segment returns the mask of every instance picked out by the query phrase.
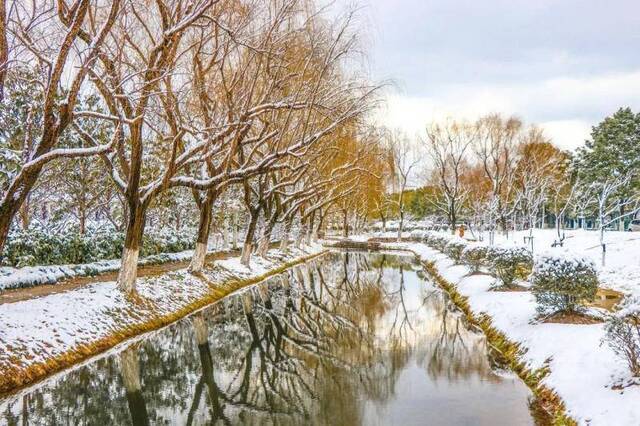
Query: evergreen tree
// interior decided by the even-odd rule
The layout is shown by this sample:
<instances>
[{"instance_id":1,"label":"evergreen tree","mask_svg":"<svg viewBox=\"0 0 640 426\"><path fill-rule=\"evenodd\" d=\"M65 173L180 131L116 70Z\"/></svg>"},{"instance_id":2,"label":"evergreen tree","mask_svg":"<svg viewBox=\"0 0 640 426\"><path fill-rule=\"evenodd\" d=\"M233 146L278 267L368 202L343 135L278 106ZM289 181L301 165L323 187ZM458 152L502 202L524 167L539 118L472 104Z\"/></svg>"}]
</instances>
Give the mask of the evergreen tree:
<instances>
[{"instance_id":1,"label":"evergreen tree","mask_svg":"<svg viewBox=\"0 0 640 426\"><path fill-rule=\"evenodd\" d=\"M585 146L579 149L576 158L576 168L581 181L587 184L605 180L612 176L622 176L631 173L635 174L629 185L620 190L619 196L626 197L633 189L637 188L640 182L640 126L640 114L634 114L630 108L620 108L617 112L592 128L591 139L585 142Z\"/></svg>"},{"instance_id":2,"label":"evergreen tree","mask_svg":"<svg viewBox=\"0 0 640 426\"><path fill-rule=\"evenodd\" d=\"M580 180L582 188L591 188L595 190L613 180L625 182L618 186L609 197L610 201L606 201L608 208L619 210L618 215L619 230L623 230L624 218L633 213L634 208L630 202L640 187L640 114L634 114L630 108L620 108L617 112L592 128L591 139L586 141L584 146L578 150L575 160L575 169Z\"/></svg>"}]
</instances>

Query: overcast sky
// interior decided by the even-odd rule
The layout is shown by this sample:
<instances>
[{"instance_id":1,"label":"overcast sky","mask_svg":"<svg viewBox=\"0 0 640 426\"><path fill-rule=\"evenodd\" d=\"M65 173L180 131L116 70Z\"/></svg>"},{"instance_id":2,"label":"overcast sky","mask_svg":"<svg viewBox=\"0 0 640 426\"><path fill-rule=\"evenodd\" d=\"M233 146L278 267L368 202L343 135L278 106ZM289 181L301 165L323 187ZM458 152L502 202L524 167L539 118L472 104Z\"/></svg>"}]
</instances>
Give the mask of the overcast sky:
<instances>
[{"instance_id":1,"label":"overcast sky","mask_svg":"<svg viewBox=\"0 0 640 426\"><path fill-rule=\"evenodd\" d=\"M564 148L574 148L582 144L592 126L621 106L629 106L640 111L640 0L362 0L361 25L366 29L371 72L374 79L393 79L398 86L388 92L388 107L379 117L388 126L405 128L412 136L432 120L448 116L473 118L493 112L518 115L527 122L540 124L555 143Z\"/></svg>"}]
</instances>

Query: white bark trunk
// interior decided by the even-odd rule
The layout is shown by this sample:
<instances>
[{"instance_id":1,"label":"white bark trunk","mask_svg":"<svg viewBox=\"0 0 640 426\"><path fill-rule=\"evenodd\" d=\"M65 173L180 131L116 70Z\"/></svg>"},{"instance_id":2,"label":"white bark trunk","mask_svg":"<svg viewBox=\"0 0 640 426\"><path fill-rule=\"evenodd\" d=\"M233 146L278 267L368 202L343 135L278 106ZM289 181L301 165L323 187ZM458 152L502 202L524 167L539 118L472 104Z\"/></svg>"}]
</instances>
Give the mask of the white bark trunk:
<instances>
[{"instance_id":1,"label":"white bark trunk","mask_svg":"<svg viewBox=\"0 0 640 426\"><path fill-rule=\"evenodd\" d=\"M298 234L295 243L295 247L299 249L303 248L302 247L302 244L304 240L304 228L301 228L298 232Z\"/></svg>"},{"instance_id":2,"label":"white bark trunk","mask_svg":"<svg viewBox=\"0 0 640 426\"><path fill-rule=\"evenodd\" d=\"M124 292L129 293L134 292L137 275L137 265L139 254L139 249L134 249L124 248L122 257L121 266L118 277L118 287Z\"/></svg>"},{"instance_id":3,"label":"white bark trunk","mask_svg":"<svg viewBox=\"0 0 640 426\"><path fill-rule=\"evenodd\" d=\"M268 285L266 283L262 283L262 284L257 286L258 292L263 303L266 303L269 299L270 298Z\"/></svg>"},{"instance_id":4,"label":"white bark trunk","mask_svg":"<svg viewBox=\"0 0 640 426\"><path fill-rule=\"evenodd\" d=\"M290 227L286 225L283 234L282 232L282 236L280 244L280 248L282 251L286 251L288 247L290 235Z\"/></svg>"},{"instance_id":5,"label":"white bark trunk","mask_svg":"<svg viewBox=\"0 0 640 426\"><path fill-rule=\"evenodd\" d=\"M200 346L201 345L207 344L208 340L208 328L205 320L202 314L198 313L198 314L194 315L192 321L194 328L195 335L197 344Z\"/></svg>"},{"instance_id":6,"label":"white bark trunk","mask_svg":"<svg viewBox=\"0 0 640 426\"><path fill-rule=\"evenodd\" d=\"M232 226L232 249L237 249L238 243L237 245L238 237L238 232L236 220L234 219Z\"/></svg>"},{"instance_id":7,"label":"white bark trunk","mask_svg":"<svg viewBox=\"0 0 640 426\"><path fill-rule=\"evenodd\" d=\"M311 244L313 231L313 224L310 224L307 228L305 239L305 245L309 246Z\"/></svg>"},{"instance_id":8,"label":"white bark trunk","mask_svg":"<svg viewBox=\"0 0 640 426\"><path fill-rule=\"evenodd\" d=\"M201 272L205 264L206 255L207 251L207 245L204 243L196 243L194 251L193 256L190 263L189 270L190 272L195 273Z\"/></svg>"},{"instance_id":9,"label":"white bark trunk","mask_svg":"<svg viewBox=\"0 0 640 426\"><path fill-rule=\"evenodd\" d=\"M133 347L129 347L120 354L120 367L124 386L127 392L132 393L141 390L140 371L137 348Z\"/></svg>"},{"instance_id":10,"label":"white bark trunk","mask_svg":"<svg viewBox=\"0 0 640 426\"><path fill-rule=\"evenodd\" d=\"M228 249L228 239L226 229L225 229L221 231L222 241L222 249L224 250Z\"/></svg>"},{"instance_id":11,"label":"white bark trunk","mask_svg":"<svg viewBox=\"0 0 640 426\"><path fill-rule=\"evenodd\" d=\"M250 243L245 243L242 250L241 257L241 263L246 266L249 266L253 247L254 246Z\"/></svg>"},{"instance_id":12,"label":"white bark trunk","mask_svg":"<svg viewBox=\"0 0 640 426\"><path fill-rule=\"evenodd\" d=\"M269 246L269 240L267 237L263 236L259 241L257 251L259 256L264 257L266 257L268 252Z\"/></svg>"},{"instance_id":13,"label":"white bark trunk","mask_svg":"<svg viewBox=\"0 0 640 426\"><path fill-rule=\"evenodd\" d=\"M253 297L250 291L245 291L242 296L242 300L243 308L245 314L251 313L253 310Z\"/></svg>"}]
</instances>

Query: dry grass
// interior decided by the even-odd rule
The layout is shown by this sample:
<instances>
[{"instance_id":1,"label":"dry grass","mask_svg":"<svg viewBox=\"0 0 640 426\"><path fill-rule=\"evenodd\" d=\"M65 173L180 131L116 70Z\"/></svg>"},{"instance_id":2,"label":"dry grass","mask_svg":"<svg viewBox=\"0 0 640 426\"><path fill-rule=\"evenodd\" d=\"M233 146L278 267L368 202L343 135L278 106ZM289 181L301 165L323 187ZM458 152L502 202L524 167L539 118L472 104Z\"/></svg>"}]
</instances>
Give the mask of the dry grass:
<instances>
[{"instance_id":1,"label":"dry grass","mask_svg":"<svg viewBox=\"0 0 640 426\"><path fill-rule=\"evenodd\" d=\"M264 274L246 279L233 279L210 286L211 290L203 297L196 300L169 314L160 314L150 319L145 319L139 323L125 324L118 330L103 338L76 346L59 355L38 363L30 364L24 367L21 359L10 359L8 365L0 371L0 396L13 392L25 386L41 380L47 376L65 369L107 350L128 339L161 328L181 319L188 315L217 301L233 292L249 285L257 283L280 273L293 266L324 254L325 250L308 256L298 258L292 261L284 263L280 266ZM138 300L132 300L132 304L143 304L148 302L142 298Z\"/></svg>"}]
</instances>

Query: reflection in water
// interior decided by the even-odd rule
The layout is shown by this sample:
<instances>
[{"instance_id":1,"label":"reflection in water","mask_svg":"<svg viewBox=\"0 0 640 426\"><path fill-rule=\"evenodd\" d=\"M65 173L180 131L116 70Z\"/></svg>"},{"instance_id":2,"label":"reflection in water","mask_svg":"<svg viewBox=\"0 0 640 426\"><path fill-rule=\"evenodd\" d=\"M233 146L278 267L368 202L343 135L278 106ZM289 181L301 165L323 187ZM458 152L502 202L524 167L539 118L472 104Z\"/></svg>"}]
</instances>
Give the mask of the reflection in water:
<instances>
[{"instance_id":1,"label":"reflection in water","mask_svg":"<svg viewBox=\"0 0 640 426\"><path fill-rule=\"evenodd\" d=\"M216 304L123 350L120 354L100 359L21 395L0 403L0 424L139 424L279 424L283 425L434 424L532 424L527 408L528 391L519 380L494 373L483 336L469 329L446 295L429 283L412 258L380 254L334 253L300 266Z\"/></svg>"}]
</instances>

